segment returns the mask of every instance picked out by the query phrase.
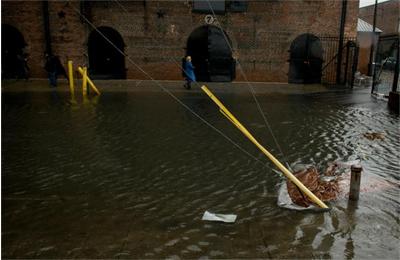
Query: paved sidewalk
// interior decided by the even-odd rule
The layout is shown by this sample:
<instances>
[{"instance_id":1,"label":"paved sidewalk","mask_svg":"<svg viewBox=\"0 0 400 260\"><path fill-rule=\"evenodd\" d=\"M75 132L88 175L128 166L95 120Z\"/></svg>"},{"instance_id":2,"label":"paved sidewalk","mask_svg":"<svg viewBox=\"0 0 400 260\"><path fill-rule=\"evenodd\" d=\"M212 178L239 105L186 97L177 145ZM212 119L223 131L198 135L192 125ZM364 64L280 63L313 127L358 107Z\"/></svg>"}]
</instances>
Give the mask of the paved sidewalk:
<instances>
[{"instance_id":1,"label":"paved sidewalk","mask_svg":"<svg viewBox=\"0 0 400 260\"><path fill-rule=\"evenodd\" d=\"M275 83L265 82L224 82L220 83L210 82L205 83L201 82L194 83L191 90L187 90L183 87L184 81L179 81L161 80L157 81L147 80L94 80L94 82L101 92L130 91L158 92L162 91L161 86L173 92L200 92L200 86L204 84L210 87L213 91L218 92L250 93L250 86L253 87L255 93L285 93L290 94L313 93L332 91L343 89L343 87L336 87L332 86L328 87L321 84L302 85L302 84ZM15 92L28 91L33 92L40 91L50 91L55 90L49 87L47 79L32 79L27 81L21 80L2 80L2 92ZM69 91L69 87L66 80L59 80L59 86L55 89L58 91ZM81 81L75 81L75 91L80 93L81 85Z\"/></svg>"}]
</instances>

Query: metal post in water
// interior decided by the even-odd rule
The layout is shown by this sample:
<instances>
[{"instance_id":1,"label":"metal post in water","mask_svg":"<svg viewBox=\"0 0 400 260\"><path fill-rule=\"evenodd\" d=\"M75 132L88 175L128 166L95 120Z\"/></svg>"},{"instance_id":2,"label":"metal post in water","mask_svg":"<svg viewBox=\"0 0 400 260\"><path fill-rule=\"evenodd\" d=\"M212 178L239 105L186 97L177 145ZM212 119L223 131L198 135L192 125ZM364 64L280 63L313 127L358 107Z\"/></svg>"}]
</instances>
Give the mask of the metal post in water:
<instances>
[{"instance_id":1,"label":"metal post in water","mask_svg":"<svg viewBox=\"0 0 400 260\"><path fill-rule=\"evenodd\" d=\"M351 168L351 173L350 188L349 199L352 200L357 201L359 198L360 187L361 177L362 168L361 165L352 165Z\"/></svg>"}]
</instances>

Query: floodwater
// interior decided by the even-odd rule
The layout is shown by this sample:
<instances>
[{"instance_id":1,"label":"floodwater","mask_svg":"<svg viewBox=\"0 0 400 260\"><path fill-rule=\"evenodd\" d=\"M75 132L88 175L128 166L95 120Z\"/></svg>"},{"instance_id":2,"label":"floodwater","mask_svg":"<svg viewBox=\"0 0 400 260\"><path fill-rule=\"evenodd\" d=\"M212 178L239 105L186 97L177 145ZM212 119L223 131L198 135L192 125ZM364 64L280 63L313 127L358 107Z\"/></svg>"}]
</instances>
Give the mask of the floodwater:
<instances>
[{"instance_id":1,"label":"floodwater","mask_svg":"<svg viewBox=\"0 0 400 260\"><path fill-rule=\"evenodd\" d=\"M385 101L371 97L368 89L313 92L257 93L258 98L285 156L280 155L258 111L249 91L232 91L227 87L216 89L215 93L255 136L280 159L285 158L291 165L313 164L323 170L329 162L337 160L346 162L359 160L363 167L362 191L358 203L348 203L347 198L330 203L332 210L324 213L302 212L278 208L277 201L279 187L284 180L250 142L241 135L221 114L209 98L198 90L174 92L186 105L267 165L259 163L244 153L161 91L132 90L104 91L100 97L83 100L79 97L76 103L71 103L67 92L56 90L34 91L2 91L2 253L4 258L174 258L318 258L399 259L399 148L400 144L399 117L389 112ZM238 214L237 221L233 224L201 221L201 217L206 210L217 213ZM384 140L369 140L362 135L367 132L384 133Z\"/></svg>"}]
</instances>

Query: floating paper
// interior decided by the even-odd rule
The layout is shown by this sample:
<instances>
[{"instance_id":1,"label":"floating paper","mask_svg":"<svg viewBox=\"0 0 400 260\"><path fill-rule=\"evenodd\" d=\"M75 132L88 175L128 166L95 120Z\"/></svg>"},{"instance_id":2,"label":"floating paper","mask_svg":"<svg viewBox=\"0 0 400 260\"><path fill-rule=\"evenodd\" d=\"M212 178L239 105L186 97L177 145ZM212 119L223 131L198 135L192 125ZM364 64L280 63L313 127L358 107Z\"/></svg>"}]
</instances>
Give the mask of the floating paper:
<instances>
[{"instance_id":1,"label":"floating paper","mask_svg":"<svg viewBox=\"0 0 400 260\"><path fill-rule=\"evenodd\" d=\"M222 214L210 213L212 212L205 211L203 216L202 219L202 220L213 221L219 221L228 223L232 223L236 221L237 215L231 214Z\"/></svg>"}]
</instances>

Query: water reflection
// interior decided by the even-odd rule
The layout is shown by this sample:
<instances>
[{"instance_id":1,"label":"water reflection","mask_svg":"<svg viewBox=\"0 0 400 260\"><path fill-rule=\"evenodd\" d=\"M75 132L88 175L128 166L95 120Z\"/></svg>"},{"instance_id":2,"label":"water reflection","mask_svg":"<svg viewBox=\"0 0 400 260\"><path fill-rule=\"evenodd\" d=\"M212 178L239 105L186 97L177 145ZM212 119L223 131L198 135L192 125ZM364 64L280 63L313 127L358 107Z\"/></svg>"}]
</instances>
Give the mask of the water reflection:
<instances>
[{"instance_id":1,"label":"water reflection","mask_svg":"<svg viewBox=\"0 0 400 260\"><path fill-rule=\"evenodd\" d=\"M354 257L354 242L352 237L352 233L353 231L356 227L356 217L355 215L358 208L358 201L356 201L348 200L347 209L347 217L349 224L349 231L347 234L348 236L345 248L344 254L347 260L348 259L353 259Z\"/></svg>"},{"instance_id":2,"label":"water reflection","mask_svg":"<svg viewBox=\"0 0 400 260\"><path fill-rule=\"evenodd\" d=\"M56 92L39 92L3 93L2 111L3 121L2 143L3 151L3 254L9 258L119 258L201 258L361 258L386 256L390 258L398 258L398 216L398 174L399 118L387 112L386 105L370 98L369 93L330 92L317 94L267 94L257 97L290 164L315 164L322 169L332 160L350 161L360 159L364 169L364 184L373 184L372 179L392 184L363 193L357 205L347 204L346 198L334 202L330 213L309 213L289 211L277 207L277 190L284 179L273 170L271 164L262 167L163 93L126 91L106 92L99 96L84 100L77 95L75 104L68 94ZM266 147L277 155L277 149L250 95L225 91L217 95ZM204 95L197 92L176 93L183 102L255 156L266 161L260 154L219 112L213 103ZM200 221L205 210L238 214L238 221L232 225ZM364 132L385 132L384 141L371 141L362 137Z\"/></svg>"}]
</instances>

